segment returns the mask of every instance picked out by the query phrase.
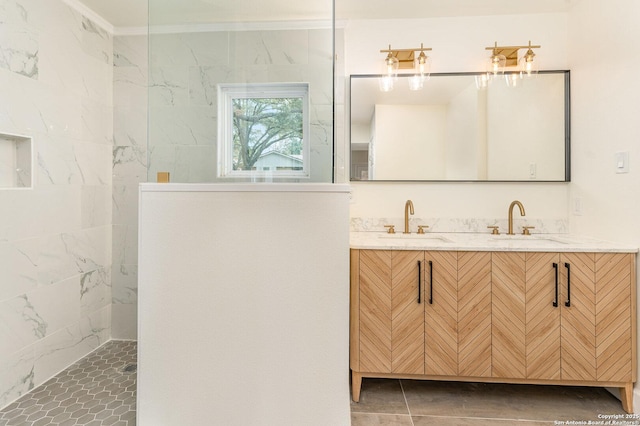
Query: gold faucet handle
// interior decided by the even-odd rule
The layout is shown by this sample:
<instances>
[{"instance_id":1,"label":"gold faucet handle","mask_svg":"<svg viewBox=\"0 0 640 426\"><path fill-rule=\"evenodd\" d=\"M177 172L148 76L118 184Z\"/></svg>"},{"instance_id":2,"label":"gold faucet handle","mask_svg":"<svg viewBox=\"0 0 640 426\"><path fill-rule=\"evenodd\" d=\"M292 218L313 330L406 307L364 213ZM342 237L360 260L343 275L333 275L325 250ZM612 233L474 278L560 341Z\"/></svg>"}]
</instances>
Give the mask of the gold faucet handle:
<instances>
[{"instance_id":1,"label":"gold faucet handle","mask_svg":"<svg viewBox=\"0 0 640 426\"><path fill-rule=\"evenodd\" d=\"M429 226L425 225L418 225L418 229L417 234L425 234L424 228L429 228Z\"/></svg>"},{"instance_id":2,"label":"gold faucet handle","mask_svg":"<svg viewBox=\"0 0 640 426\"><path fill-rule=\"evenodd\" d=\"M494 235L498 235L500 234L499 230L499 226L487 226L488 229L492 229L491 234Z\"/></svg>"},{"instance_id":3,"label":"gold faucet handle","mask_svg":"<svg viewBox=\"0 0 640 426\"><path fill-rule=\"evenodd\" d=\"M395 231L394 226L396 225L384 225L385 228L388 228L387 233L390 234L395 234Z\"/></svg>"},{"instance_id":4,"label":"gold faucet handle","mask_svg":"<svg viewBox=\"0 0 640 426\"><path fill-rule=\"evenodd\" d=\"M525 235L531 235L529 229L535 229L535 227L533 226L523 226L523 229L522 234Z\"/></svg>"}]
</instances>

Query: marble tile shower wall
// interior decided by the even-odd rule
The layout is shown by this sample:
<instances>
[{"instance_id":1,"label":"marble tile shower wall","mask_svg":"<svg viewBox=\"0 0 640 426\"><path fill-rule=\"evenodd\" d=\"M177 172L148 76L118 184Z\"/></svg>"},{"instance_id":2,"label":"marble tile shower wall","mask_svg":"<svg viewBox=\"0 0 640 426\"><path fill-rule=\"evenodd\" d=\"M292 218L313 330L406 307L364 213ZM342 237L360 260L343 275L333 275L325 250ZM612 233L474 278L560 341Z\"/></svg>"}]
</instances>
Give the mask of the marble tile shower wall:
<instances>
[{"instance_id":1,"label":"marble tile shower wall","mask_svg":"<svg viewBox=\"0 0 640 426\"><path fill-rule=\"evenodd\" d=\"M0 189L0 408L103 344L110 336L111 272L111 172L113 117L112 100L112 36L60 0L0 0L0 133L20 134L32 137L35 147L34 189Z\"/></svg>"},{"instance_id":2,"label":"marble tile shower wall","mask_svg":"<svg viewBox=\"0 0 640 426\"><path fill-rule=\"evenodd\" d=\"M112 278L112 337L118 339L135 339L137 335L137 278L138 184L147 181L147 127L148 39L146 35L137 36L114 36L114 98L113 197L113 255Z\"/></svg>"},{"instance_id":3,"label":"marble tile shower wall","mask_svg":"<svg viewBox=\"0 0 640 426\"><path fill-rule=\"evenodd\" d=\"M217 83L308 82L310 87L311 169L311 182L331 182L332 165L333 117L333 37L331 28L305 30L229 31L151 35L150 45L151 57L149 104L150 123L149 130L149 176L154 177L157 171L169 171L175 182L212 182L216 180L217 136Z\"/></svg>"}]
</instances>

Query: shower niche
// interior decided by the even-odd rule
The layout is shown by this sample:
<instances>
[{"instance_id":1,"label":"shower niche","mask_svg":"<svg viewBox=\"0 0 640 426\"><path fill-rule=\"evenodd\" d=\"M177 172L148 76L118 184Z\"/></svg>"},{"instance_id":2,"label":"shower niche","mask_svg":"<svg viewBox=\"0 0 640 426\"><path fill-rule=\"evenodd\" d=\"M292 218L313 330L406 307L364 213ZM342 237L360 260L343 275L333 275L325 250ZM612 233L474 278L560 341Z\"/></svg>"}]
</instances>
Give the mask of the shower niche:
<instances>
[{"instance_id":1,"label":"shower niche","mask_svg":"<svg viewBox=\"0 0 640 426\"><path fill-rule=\"evenodd\" d=\"M31 137L24 136L5 133L0 133L0 189L33 188L33 178L32 174L33 166L33 142Z\"/></svg>"}]
</instances>

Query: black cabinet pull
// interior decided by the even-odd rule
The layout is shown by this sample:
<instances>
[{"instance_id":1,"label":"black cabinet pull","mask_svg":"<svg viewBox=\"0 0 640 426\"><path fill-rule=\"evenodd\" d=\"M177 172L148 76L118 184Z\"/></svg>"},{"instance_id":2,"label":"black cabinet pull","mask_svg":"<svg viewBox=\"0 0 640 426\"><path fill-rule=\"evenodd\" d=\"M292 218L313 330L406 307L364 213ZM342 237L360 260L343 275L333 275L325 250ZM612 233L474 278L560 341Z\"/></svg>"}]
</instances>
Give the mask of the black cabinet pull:
<instances>
[{"instance_id":1,"label":"black cabinet pull","mask_svg":"<svg viewBox=\"0 0 640 426\"><path fill-rule=\"evenodd\" d=\"M558 265L557 263L553 263L553 267L555 271L555 298L553 302L553 307L558 307L558 292L559 288L558 273Z\"/></svg>"},{"instance_id":2,"label":"black cabinet pull","mask_svg":"<svg viewBox=\"0 0 640 426\"><path fill-rule=\"evenodd\" d=\"M430 287L429 304L433 304L433 262L431 261L429 261L430 275Z\"/></svg>"},{"instance_id":3,"label":"black cabinet pull","mask_svg":"<svg viewBox=\"0 0 640 426\"><path fill-rule=\"evenodd\" d=\"M569 263L565 263L565 267L567 268L567 299L565 303L566 308L571 306L571 296L570 277L570 265Z\"/></svg>"},{"instance_id":4,"label":"black cabinet pull","mask_svg":"<svg viewBox=\"0 0 640 426\"><path fill-rule=\"evenodd\" d=\"M418 294L417 303L420 304L421 302L421 292L422 272L421 266L422 262L418 260L417 265L418 263Z\"/></svg>"}]
</instances>

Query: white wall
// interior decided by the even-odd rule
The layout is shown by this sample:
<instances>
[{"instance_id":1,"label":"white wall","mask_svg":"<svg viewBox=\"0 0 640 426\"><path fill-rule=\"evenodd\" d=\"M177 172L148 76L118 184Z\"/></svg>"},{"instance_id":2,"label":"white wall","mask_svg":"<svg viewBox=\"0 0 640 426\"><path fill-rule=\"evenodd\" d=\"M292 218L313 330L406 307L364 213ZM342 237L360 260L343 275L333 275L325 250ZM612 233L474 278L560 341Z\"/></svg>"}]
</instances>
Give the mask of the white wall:
<instances>
[{"instance_id":1,"label":"white wall","mask_svg":"<svg viewBox=\"0 0 640 426\"><path fill-rule=\"evenodd\" d=\"M2 2L2 31L0 41L0 133L19 134L32 137L36 156L35 185L33 190L0 190L0 407L9 403L104 343L110 337L111 193L112 123L112 35L59 0L11 0Z\"/></svg>"},{"instance_id":2,"label":"white wall","mask_svg":"<svg viewBox=\"0 0 640 426\"><path fill-rule=\"evenodd\" d=\"M433 179L443 175L445 166L445 127L446 107L431 105L375 105L375 141L373 154L376 159L373 168L375 178L380 180L395 179L413 180L418 176L423 179ZM398 150L397 146L400 141L405 150Z\"/></svg>"},{"instance_id":3,"label":"white wall","mask_svg":"<svg viewBox=\"0 0 640 426\"><path fill-rule=\"evenodd\" d=\"M488 172L489 178L493 180L503 180L511 176L521 180L556 180L563 179L565 175L565 121L564 74L552 74L538 76L529 81L525 80L523 85L515 90L505 85L495 85L487 92ZM534 176L530 174L530 164L534 164ZM537 105L544 105L545 109L540 109Z\"/></svg>"},{"instance_id":4,"label":"white wall","mask_svg":"<svg viewBox=\"0 0 640 426\"><path fill-rule=\"evenodd\" d=\"M447 133L446 141L449 141L445 147L446 152L445 161L446 178L459 180L470 179L479 179L486 178L486 92L477 90L474 86L469 86L450 101L446 119Z\"/></svg>"},{"instance_id":5,"label":"white wall","mask_svg":"<svg viewBox=\"0 0 640 426\"><path fill-rule=\"evenodd\" d=\"M141 186L140 227L140 300L138 392L138 424L142 426L223 425L272 425L345 426L350 424L349 395L349 269L348 190L346 185L317 184L201 185L148 184Z\"/></svg>"},{"instance_id":6,"label":"white wall","mask_svg":"<svg viewBox=\"0 0 640 426\"><path fill-rule=\"evenodd\" d=\"M433 59L432 72L478 71L483 69L487 55L486 46L491 46L496 41L500 44L526 44L529 40L543 47L538 51L542 69L568 69L567 30L567 14L539 14L537 15L390 20L348 21L344 30L345 46L345 79L351 74L367 74L379 72L379 64L383 57L378 51L391 43L392 47L403 48L417 46L421 43L434 49L431 54ZM401 217L405 200L412 199L417 208L416 217L466 218L470 217L493 218L506 218L509 203L516 198L524 203L529 217L542 218L567 218L569 185L565 183L506 184L496 183L392 183L352 182L353 200L351 207L351 217ZM348 125L346 131L338 134L338 150L347 153Z\"/></svg>"},{"instance_id":7,"label":"white wall","mask_svg":"<svg viewBox=\"0 0 640 426\"><path fill-rule=\"evenodd\" d=\"M571 215L571 228L573 232L640 246L640 227L637 222L640 209L640 128L637 121L640 108L640 81L636 72L640 67L640 56L632 53L638 51L637 42L640 38L640 27L637 23L640 16L640 2L633 0L582 0L569 13L569 55L572 72L572 162L571 207L576 199L581 199L582 215ZM629 151L631 171L627 174L615 174L614 154L619 151ZM635 413L640 412L640 392L636 386L634 398Z\"/></svg>"}]
</instances>

